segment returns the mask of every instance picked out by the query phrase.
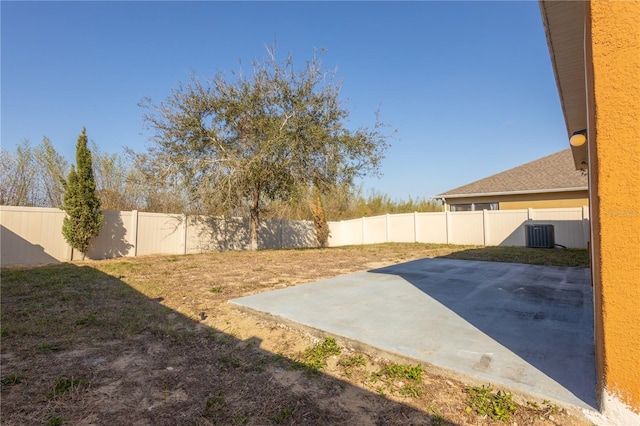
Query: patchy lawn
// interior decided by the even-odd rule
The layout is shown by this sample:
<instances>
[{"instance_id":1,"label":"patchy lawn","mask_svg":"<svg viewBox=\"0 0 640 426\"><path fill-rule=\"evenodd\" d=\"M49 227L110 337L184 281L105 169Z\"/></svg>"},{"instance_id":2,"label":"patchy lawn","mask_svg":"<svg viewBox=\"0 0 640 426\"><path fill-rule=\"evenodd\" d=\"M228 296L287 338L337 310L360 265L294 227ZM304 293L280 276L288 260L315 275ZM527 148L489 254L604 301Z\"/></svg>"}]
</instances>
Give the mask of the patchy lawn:
<instances>
[{"instance_id":1,"label":"patchy lawn","mask_svg":"<svg viewBox=\"0 0 640 426\"><path fill-rule=\"evenodd\" d=\"M232 298L420 258L442 256L460 259L491 260L569 266L588 266L586 250L495 248L415 244L390 244L328 249L217 253L182 256L149 256L99 261L88 261L24 268L3 268L1 279L1 327L2 425L46 424L223 425L379 425L434 424L478 425L507 424L529 425L586 425L579 417L546 401L511 398L487 388L470 388L459 381L434 374L428 366L395 364L339 345L330 338L319 342L301 332L235 311L226 302Z\"/></svg>"},{"instance_id":2,"label":"patchy lawn","mask_svg":"<svg viewBox=\"0 0 640 426\"><path fill-rule=\"evenodd\" d=\"M468 260L489 261L538 265L577 267L586 268L590 267L588 254L586 250L582 249L538 249L494 246L496 247L492 247L472 248L453 252L442 257L446 258Z\"/></svg>"}]
</instances>

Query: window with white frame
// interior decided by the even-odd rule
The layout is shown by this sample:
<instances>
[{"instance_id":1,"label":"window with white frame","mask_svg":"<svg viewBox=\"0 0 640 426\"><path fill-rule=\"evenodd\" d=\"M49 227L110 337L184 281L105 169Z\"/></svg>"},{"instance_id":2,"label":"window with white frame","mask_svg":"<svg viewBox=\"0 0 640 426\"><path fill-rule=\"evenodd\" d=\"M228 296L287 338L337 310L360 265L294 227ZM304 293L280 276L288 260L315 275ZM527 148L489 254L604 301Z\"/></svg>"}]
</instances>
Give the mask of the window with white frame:
<instances>
[{"instance_id":1,"label":"window with white frame","mask_svg":"<svg viewBox=\"0 0 640 426\"><path fill-rule=\"evenodd\" d=\"M453 212L474 211L491 210L499 210L499 203L495 202L491 203L474 203L452 204L450 206L450 210Z\"/></svg>"}]
</instances>

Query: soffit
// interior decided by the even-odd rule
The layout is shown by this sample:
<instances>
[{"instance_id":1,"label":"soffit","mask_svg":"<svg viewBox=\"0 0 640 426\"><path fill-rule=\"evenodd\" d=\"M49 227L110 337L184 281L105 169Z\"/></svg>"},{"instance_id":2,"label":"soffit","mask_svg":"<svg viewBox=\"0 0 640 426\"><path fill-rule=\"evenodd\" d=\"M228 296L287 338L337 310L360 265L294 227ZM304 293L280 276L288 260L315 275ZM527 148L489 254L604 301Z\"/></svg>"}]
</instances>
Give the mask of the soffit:
<instances>
[{"instance_id":1,"label":"soffit","mask_svg":"<svg viewBox=\"0 0 640 426\"><path fill-rule=\"evenodd\" d=\"M548 45L567 130L567 135L569 139L573 133L587 128L586 74L585 69L585 16L587 4L582 1L540 1L540 7ZM581 163L586 160L586 148L584 153L574 150L574 161L577 168L582 168Z\"/></svg>"}]
</instances>

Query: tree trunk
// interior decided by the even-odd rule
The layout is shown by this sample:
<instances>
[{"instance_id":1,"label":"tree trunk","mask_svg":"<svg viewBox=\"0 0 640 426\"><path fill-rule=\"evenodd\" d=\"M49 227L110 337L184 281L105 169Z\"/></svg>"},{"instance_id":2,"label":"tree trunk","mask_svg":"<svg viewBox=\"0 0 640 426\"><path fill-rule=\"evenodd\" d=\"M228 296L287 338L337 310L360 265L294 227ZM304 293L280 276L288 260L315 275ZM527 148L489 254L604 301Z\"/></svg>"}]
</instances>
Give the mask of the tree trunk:
<instances>
[{"instance_id":1,"label":"tree trunk","mask_svg":"<svg viewBox=\"0 0 640 426\"><path fill-rule=\"evenodd\" d=\"M250 210L249 233L249 250L254 251L258 250L258 231L257 233L259 222L259 210L260 192L259 188L254 189L254 194Z\"/></svg>"},{"instance_id":2,"label":"tree trunk","mask_svg":"<svg viewBox=\"0 0 640 426\"><path fill-rule=\"evenodd\" d=\"M320 191L316 188L315 199L313 200L309 200L309 204L312 214L316 230L316 236L320 247L328 247L329 229L321 197Z\"/></svg>"}]
</instances>

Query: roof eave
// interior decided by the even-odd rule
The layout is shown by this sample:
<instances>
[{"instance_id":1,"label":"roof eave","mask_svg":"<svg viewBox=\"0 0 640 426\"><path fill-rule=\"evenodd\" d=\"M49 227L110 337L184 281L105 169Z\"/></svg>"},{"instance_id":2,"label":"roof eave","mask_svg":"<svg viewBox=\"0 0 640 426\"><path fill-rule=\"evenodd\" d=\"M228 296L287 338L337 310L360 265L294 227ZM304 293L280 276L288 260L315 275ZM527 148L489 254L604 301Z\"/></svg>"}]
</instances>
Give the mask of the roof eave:
<instances>
[{"instance_id":1,"label":"roof eave","mask_svg":"<svg viewBox=\"0 0 640 426\"><path fill-rule=\"evenodd\" d=\"M540 0L539 3L552 65L569 139L575 133L587 129L585 39L587 6L586 2L558 1L550 1ZM576 169L586 169L588 162L587 144L577 147L571 146Z\"/></svg>"},{"instance_id":2,"label":"roof eave","mask_svg":"<svg viewBox=\"0 0 640 426\"><path fill-rule=\"evenodd\" d=\"M453 194L440 194L433 197L438 200L453 198L469 198L476 197L495 196L516 195L539 194L563 192L588 191L588 186L582 187L557 188L551 189L528 190L514 191L491 192L481 193Z\"/></svg>"}]
</instances>

